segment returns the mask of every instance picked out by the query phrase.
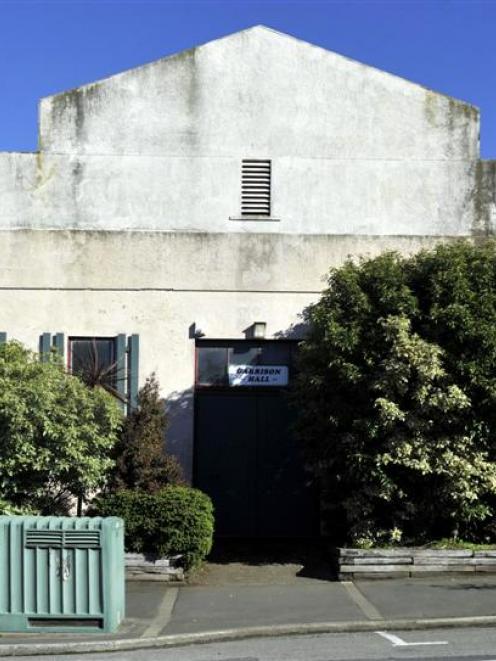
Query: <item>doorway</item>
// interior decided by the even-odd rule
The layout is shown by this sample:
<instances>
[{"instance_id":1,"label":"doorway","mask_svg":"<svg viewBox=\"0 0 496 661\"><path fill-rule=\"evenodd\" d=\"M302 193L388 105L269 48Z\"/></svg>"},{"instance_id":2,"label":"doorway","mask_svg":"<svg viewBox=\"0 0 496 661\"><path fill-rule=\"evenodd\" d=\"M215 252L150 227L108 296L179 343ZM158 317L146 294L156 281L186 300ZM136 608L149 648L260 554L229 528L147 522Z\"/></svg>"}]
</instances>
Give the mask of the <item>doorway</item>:
<instances>
[{"instance_id":1,"label":"doorway","mask_svg":"<svg viewBox=\"0 0 496 661\"><path fill-rule=\"evenodd\" d=\"M317 497L310 476L305 470L301 449L292 432L294 414L288 395L294 370L293 359L296 345L293 341L225 342L200 341L197 347L197 386L195 394L195 485L211 497L215 506L216 535L227 537L264 538L306 538L316 536L318 529Z\"/></svg>"}]
</instances>

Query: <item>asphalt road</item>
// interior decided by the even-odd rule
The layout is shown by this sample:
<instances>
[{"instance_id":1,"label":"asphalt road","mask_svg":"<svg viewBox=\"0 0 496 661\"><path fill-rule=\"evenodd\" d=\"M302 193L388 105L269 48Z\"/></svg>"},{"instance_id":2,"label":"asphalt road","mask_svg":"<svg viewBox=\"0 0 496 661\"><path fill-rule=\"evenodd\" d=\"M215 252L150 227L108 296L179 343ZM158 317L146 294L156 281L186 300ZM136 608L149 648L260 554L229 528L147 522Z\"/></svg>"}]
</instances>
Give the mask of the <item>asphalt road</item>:
<instances>
[{"instance_id":1,"label":"asphalt road","mask_svg":"<svg viewBox=\"0 0 496 661\"><path fill-rule=\"evenodd\" d=\"M382 635L377 633L311 635L242 640L234 642L215 643L177 648L100 654L74 655L50 657L52 661L73 661L77 659L92 661L370 661L430 661L496 661L496 628L481 628L476 629L452 629L406 632ZM16 659L43 661L46 657L16 657Z\"/></svg>"}]
</instances>

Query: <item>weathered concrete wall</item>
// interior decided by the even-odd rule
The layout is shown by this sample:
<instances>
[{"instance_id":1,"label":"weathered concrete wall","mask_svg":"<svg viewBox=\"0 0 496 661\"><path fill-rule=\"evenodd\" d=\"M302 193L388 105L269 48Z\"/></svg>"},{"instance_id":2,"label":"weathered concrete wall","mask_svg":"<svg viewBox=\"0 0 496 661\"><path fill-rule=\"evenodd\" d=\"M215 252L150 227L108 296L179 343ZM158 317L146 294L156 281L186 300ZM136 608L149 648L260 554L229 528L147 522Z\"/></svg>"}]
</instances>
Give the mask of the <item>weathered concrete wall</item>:
<instances>
[{"instance_id":1,"label":"weathered concrete wall","mask_svg":"<svg viewBox=\"0 0 496 661\"><path fill-rule=\"evenodd\" d=\"M158 229L172 231L406 235L467 235L478 222L475 196L479 122L478 111L472 106L430 91L412 83L260 26L78 89L41 100L40 110L40 152L39 156L0 155L0 227L84 228L89 229ZM231 220L240 216L240 170L242 158L272 158L272 221Z\"/></svg>"},{"instance_id":2,"label":"weathered concrete wall","mask_svg":"<svg viewBox=\"0 0 496 661\"><path fill-rule=\"evenodd\" d=\"M53 153L193 157L203 156L244 157L248 148L265 151L268 157L321 157L342 159L453 160L478 158L478 112L473 106L438 94L405 80L264 27L255 27L89 85L41 100L40 149Z\"/></svg>"},{"instance_id":3,"label":"weathered concrete wall","mask_svg":"<svg viewBox=\"0 0 496 661\"><path fill-rule=\"evenodd\" d=\"M0 230L0 287L51 289L147 289L189 291L223 291L320 292L324 285L324 277L331 266L339 266L349 256L375 256L386 250L396 250L403 254L412 254L435 243L430 236L382 236L235 234L148 232L49 231L39 230ZM437 237L437 241L446 240L450 237Z\"/></svg>"},{"instance_id":4,"label":"weathered concrete wall","mask_svg":"<svg viewBox=\"0 0 496 661\"><path fill-rule=\"evenodd\" d=\"M476 161L413 161L272 157L272 208L274 220L251 221L239 219L241 157L194 157L83 156L40 153L36 155L0 155L0 228L102 229L106 230L143 229L175 231L298 233L310 234L468 235L475 223L477 208L474 199ZM244 156L259 155L252 148L246 148Z\"/></svg>"},{"instance_id":5,"label":"weathered concrete wall","mask_svg":"<svg viewBox=\"0 0 496 661\"><path fill-rule=\"evenodd\" d=\"M267 337L301 337L301 312L318 297L325 284L325 275L330 265L339 265L351 254L378 254L387 248L410 254L433 243L432 237L347 237L276 235L229 235L147 232L17 231L0 231L0 329L37 351L40 334L62 332L67 336L114 336L119 333L140 333L140 384L152 372L156 372L168 404L171 423L168 435L169 446L181 459L187 474L191 476L193 436L194 341L188 331L194 323L210 337L232 339L245 337L244 332L255 320L267 321Z\"/></svg>"},{"instance_id":6,"label":"weathered concrete wall","mask_svg":"<svg viewBox=\"0 0 496 661\"><path fill-rule=\"evenodd\" d=\"M479 161L477 165L476 178L477 185L476 190L476 195L477 213L478 223L474 229L474 233L484 236L496 234L496 161L491 161Z\"/></svg>"}]
</instances>

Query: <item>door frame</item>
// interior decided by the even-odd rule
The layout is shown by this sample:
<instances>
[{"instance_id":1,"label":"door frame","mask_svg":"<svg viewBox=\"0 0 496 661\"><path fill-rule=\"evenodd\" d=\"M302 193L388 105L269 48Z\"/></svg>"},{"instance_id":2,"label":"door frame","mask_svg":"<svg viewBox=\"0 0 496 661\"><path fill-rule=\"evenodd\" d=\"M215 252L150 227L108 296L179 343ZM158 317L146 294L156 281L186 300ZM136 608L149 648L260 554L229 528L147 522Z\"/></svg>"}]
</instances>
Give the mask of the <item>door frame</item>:
<instances>
[{"instance_id":1,"label":"door frame","mask_svg":"<svg viewBox=\"0 0 496 661\"><path fill-rule=\"evenodd\" d=\"M194 363L195 375L193 394L193 443L192 470L193 486L198 485L198 478L199 462L198 458L199 450L198 434L199 430L198 417L198 407L197 403L199 395L210 396L220 395L229 393L230 396L242 398L249 396L269 397L278 394L282 396L291 390L293 379L296 371L294 358L300 340L284 339L279 340L263 339L258 340L248 339L226 339L198 338L195 342L195 359ZM257 344L261 346L271 343L283 343L290 346L289 378L288 386L240 386L218 385L198 385L198 348L202 346L227 347L234 345L252 345ZM316 487L313 494L314 507L312 527L313 531L308 539L317 539L320 535L320 499Z\"/></svg>"},{"instance_id":2,"label":"door frame","mask_svg":"<svg viewBox=\"0 0 496 661\"><path fill-rule=\"evenodd\" d=\"M198 393L228 393L241 397L248 394L274 392L289 391L291 387L291 381L295 373L294 358L300 340L284 338L280 339L263 338L259 339L247 338L195 338L194 361L193 413L193 442L192 465L192 475L193 487L197 483L198 473L198 445L197 441L198 427L197 413L198 409L196 402ZM289 345L291 354L291 360L288 366L289 385L284 387L280 386L240 386L218 385L198 385L198 347L211 345L228 348L233 345L254 345L275 344L273 343Z\"/></svg>"}]
</instances>

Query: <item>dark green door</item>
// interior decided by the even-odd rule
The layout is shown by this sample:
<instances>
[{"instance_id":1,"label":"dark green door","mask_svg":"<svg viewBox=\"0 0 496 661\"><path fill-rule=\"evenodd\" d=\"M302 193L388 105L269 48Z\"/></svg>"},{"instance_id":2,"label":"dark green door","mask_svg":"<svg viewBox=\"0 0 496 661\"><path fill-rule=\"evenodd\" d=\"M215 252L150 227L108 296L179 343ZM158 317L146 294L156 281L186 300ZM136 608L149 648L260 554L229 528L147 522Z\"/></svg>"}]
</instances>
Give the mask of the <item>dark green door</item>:
<instances>
[{"instance_id":1,"label":"dark green door","mask_svg":"<svg viewBox=\"0 0 496 661\"><path fill-rule=\"evenodd\" d=\"M215 507L216 533L222 536L245 537L310 537L316 534L318 526L315 492L304 469L300 450L290 431L292 416L284 391L276 390L266 392L197 391L195 405L195 484L212 497Z\"/></svg>"}]
</instances>

